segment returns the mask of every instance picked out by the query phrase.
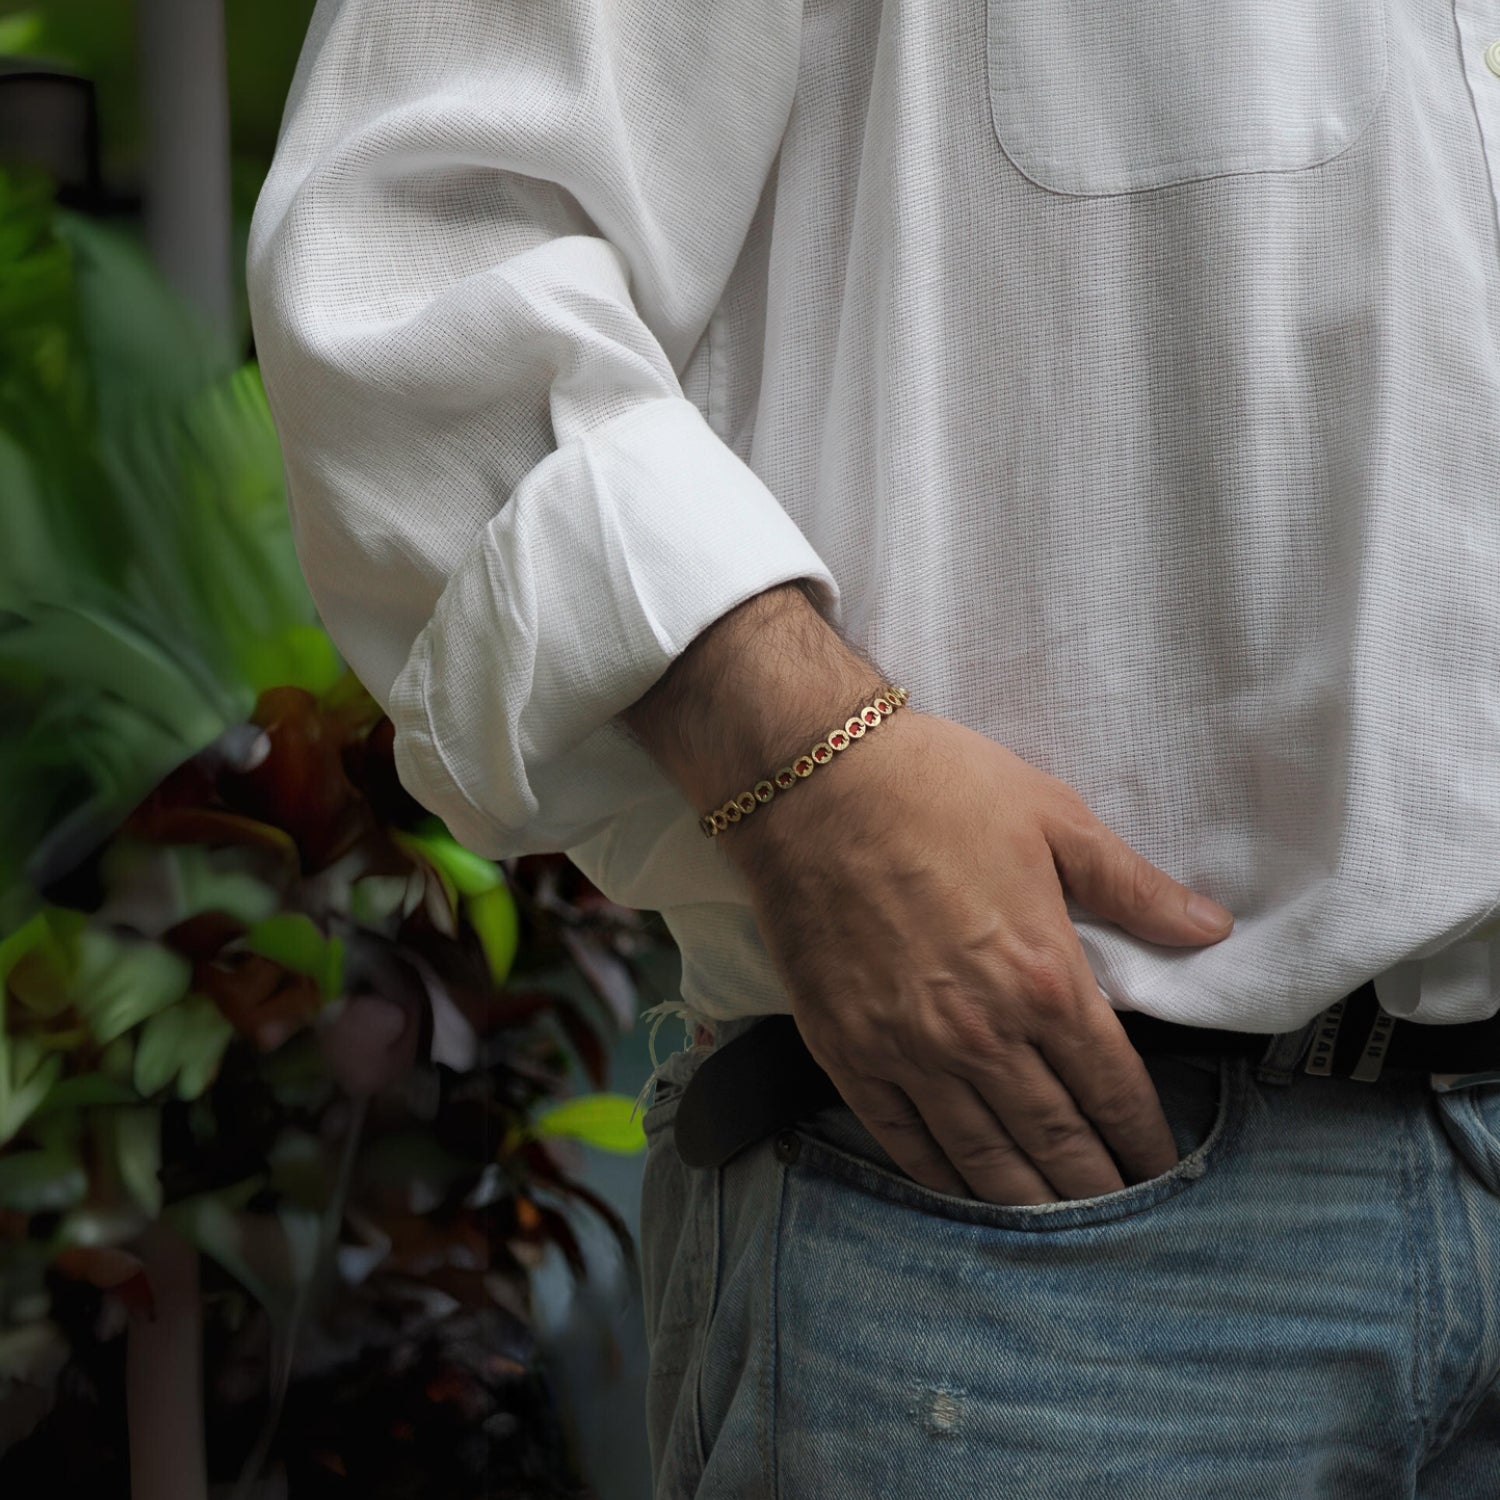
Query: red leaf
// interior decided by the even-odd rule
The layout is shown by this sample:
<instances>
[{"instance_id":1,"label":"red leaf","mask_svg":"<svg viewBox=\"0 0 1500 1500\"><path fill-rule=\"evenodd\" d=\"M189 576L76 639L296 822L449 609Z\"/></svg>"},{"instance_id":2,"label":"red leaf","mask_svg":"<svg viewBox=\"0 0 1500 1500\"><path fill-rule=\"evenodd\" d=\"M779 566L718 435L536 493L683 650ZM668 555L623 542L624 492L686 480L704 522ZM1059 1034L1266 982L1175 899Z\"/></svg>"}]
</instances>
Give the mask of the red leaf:
<instances>
[{"instance_id":1,"label":"red leaf","mask_svg":"<svg viewBox=\"0 0 1500 1500\"><path fill-rule=\"evenodd\" d=\"M226 772L219 780L220 795L235 808L289 832L302 852L304 870L321 870L354 845L371 822L368 806L344 773L341 751L352 726L335 714L325 714L317 700L302 688L283 686L263 691L250 718L270 736L270 751L255 766L241 773Z\"/></svg>"},{"instance_id":2,"label":"red leaf","mask_svg":"<svg viewBox=\"0 0 1500 1500\"><path fill-rule=\"evenodd\" d=\"M526 1164L533 1176L544 1182L554 1183L565 1181L562 1170L546 1148L540 1141L531 1140L524 1143L517 1153Z\"/></svg>"},{"instance_id":3,"label":"red leaf","mask_svg":"<svg viewBox=\"0 0 1500 1500\"><path fill-rule=\"evenodd\" d=\"M559 997L551 992L536 990L518 991L505 990L497 992L454 991L471 1024L480 1035L487 1035L497 1030L519 1027L559 1005Z\"/></svg>"},{"instance_id":4,"label":"red leaf","mask_svg":"<svg viewBox=\"0 0 1500 1500\"><path fill-rule=\"evenodd\" d=\"M213 999L227 1020L263 1052L273 1051L296 1032L313 1021L322 1008L322 996L316 979L289 971L271 959L252 953L236 953L224 959L196 966L193 987Z\"/></svg>"},{"instance_id":5,"label":"red leaf","mask_svg":"<svg viewBox=\"0 0 1500 1500\"><path fill-rule=\"evenodd\" d=\"M164 844L200 843L212 846L245 846L266 848L295 861L296 849L294 842L284 830L262 820L209 807L144 807L133 814L123 830L127 833L151 841Z\"/></svg>"},{"instance_id":6,"label":"red leaf","mask_svg":"<svg viewBox=\"0 0 1500 1500\"><path fill-rule=\"evenodd\" d=\"M205 911L183 920L166 930L161 937L162 942L190 959L201 960L211 959L228 943L241 936L247 930L244 923L221 911Z\"/></svg>"}]
</instances>

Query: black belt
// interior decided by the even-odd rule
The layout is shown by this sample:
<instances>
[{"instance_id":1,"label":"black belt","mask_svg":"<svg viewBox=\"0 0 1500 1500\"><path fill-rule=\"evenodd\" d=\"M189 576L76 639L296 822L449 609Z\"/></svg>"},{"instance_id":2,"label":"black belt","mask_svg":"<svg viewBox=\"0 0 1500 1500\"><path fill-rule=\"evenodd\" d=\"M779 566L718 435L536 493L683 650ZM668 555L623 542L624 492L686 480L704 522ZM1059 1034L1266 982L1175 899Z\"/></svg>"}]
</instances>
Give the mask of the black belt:
<instances>
[{"instance_id":1,"label":"black belt","mask_svg":"<svg viewBox=\"0 0 1500 1500\"><path fill-rule=\"evenodd\" d=\"M674 1121L674 1142L683 1162L691 1167L718 1166L744 1148L841 1100L832 1080L807 1050L792 1015L770 1015L699 1063L682 1094ZM1408 1023L1381 1010L1371 981L1320 1013L1307 1043L1306 1073L1371 1082L1389 1071L1462 1073L1500 1066L1500 1014L1483 1021L1442 1025ZM1120 1011L1117 1017L1139 1053L1232 1054L1259 1058L1265 1055L1274 1034L1184 1025L1134 1011Z\"/></svg>"}]
</instances>

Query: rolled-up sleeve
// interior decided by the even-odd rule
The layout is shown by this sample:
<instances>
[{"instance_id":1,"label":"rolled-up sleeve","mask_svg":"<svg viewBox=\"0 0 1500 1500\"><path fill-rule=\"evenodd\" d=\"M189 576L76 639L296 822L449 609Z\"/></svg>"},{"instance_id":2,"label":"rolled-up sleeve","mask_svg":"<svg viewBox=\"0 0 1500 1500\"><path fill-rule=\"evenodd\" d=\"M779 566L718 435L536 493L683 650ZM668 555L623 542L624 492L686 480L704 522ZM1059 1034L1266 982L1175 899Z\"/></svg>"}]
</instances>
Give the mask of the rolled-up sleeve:
<instances>
[{"instance_id":1,"label":"rolled-up sleeve","mask_svg":"<svg viewBox=\"0 0 1500 1500\"><path fill-rule=\"evenodd\" d=\"M472 848L491 857L570 848L643 793L612 720L651 686L700 631L741 601L776 584L809 577L835 612L839 591L826 565L760 478L715 432L678 380L723 294L774 160L795 92L802 0L544 0L319 0L289 96L275 155L252 220L246 268L257 355L282 445L296 548L321 617L345 657L394 721L397 765L405 786Z\"/></svg>"}]
</instances>

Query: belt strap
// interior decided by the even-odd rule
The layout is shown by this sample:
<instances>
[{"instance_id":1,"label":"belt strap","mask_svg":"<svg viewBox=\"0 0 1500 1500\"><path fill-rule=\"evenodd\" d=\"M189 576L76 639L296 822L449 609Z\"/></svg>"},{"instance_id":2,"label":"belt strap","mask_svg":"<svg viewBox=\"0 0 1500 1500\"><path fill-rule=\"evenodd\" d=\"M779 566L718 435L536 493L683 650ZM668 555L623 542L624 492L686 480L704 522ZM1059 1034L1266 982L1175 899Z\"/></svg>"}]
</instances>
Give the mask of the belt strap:
<instances>
[{"instance_id":1,"label":"belt strap","mask_svg":"<svg viewBox=\"0 0 1500 1500\"><path fill-rule=\"evenodd\" d=\"M775 1013L711 1053L698 1065L679 1100L674 1126L675 1148L689 1167L717 1167L746 1147L842 1100L832 1080L810 1054L791 1015ZM1465 1072L1500 1063L1500 1014L1483 1021L1442 1025L1418 1024L1397 1019L1380 1010L1372 981L1366 983L1323 1012L1311 1037L1306 1073L1372 1082L1382 1071ZM1183 1025L1132 1010L1116 1014L1138 1052L1263 1057L1274 1034Z\"/></svg>"}]
</instances>

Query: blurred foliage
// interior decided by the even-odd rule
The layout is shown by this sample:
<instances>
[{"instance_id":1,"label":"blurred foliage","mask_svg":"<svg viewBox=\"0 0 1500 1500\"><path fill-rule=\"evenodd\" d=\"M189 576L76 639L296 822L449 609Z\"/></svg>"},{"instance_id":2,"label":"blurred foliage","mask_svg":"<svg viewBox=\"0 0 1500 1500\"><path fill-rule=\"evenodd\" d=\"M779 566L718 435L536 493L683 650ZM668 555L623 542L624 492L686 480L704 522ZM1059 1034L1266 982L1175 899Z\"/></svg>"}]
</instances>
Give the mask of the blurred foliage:
<instances>
[{"instance_id":1,"label":"blurred foliage","mask_svg":"<svg viewBox=\"0 0 1500 1500\"><path fill-rule=\"evenodd\" d=\"M0 0L0 54L20 54L68 67L95 81L101 117L104 173L112 181L129 184L138 178L143 132L135 33L136 0ZM271 156L286 94L313 9L313 0L224 0L235 216L247 221Z\"/></svg>"},{"instance_id":2,"label":"blurred foliage","mask_svg":"<svg viewBox=\"0 0 1500 1500\"><path fill-rule=\"evenodd\" d=\"M0 929L14 925L22 889L17 863L46 829L58 840L88 836L99 817L136 799L163 773L249 713L259 691L278 684L325 690L342 669L305 592L287 524L280 453L256 369L239 363L164 287L134 244L78 215L53 211L47 181L0 173L0 486L6 505L6 546L0 554L0 779L27 792L0 801Z\"/></svg>"},{"instance_id":3,"label":"blurred foliage","mask_svg":"<svg viewBox=\"0 0 1500 1500\"><path fill-rule=\"evenodd\" d=\"M492 863L463 848L398 783L390 721L345 667L317 622L291 548L279 454L259 380L169 296L128 238L52 206L47 183L0 173L0 485L7 511L0 561L0 1137L0 1390L62 1386L74 1393L0 1458L0 1490L28 1494L67 1471L81 1494L121 1493L122 1436L92 1418L118 1400L119 1361L102 1352L154 1299L133 1242L147 1223L167 1222L204 1253L212 1452L221 1480L276 1459L312 1493L335 1479L365 1497L570 1493L569 1468L528 1324L528 1271L549 1252L586 1271L569 1213L580 1206L606 1220L629 1259L630 1237L615 1212L572 1175L571 1141L631 1152L644 1144L628 1100L604 1092L610 1046L637 1010L631 956L666 940L656 920L611 904L560 855ZM582 975L593 1002L579 1005L547 982L565 962ZM246 1370L271 1368L270 1412ZM575 1068L596 1092L568 1098Z\"/></svg>"}]
</instances>

